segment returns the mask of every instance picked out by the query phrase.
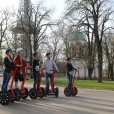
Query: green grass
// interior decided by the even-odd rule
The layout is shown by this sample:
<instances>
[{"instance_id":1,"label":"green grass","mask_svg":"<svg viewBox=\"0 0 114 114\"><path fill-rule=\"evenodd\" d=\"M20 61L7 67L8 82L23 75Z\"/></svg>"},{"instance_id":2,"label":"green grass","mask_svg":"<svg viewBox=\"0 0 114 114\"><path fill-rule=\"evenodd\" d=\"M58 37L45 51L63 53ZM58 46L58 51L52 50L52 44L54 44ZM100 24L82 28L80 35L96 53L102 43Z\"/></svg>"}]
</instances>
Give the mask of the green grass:
<instances>
[{"instance_id":1,"label":"green grass","mask_svg":"<svg viewBox=\"0 0 114 114\"><path fill-rule=\"evenodd\" d=\"M98 83L97 80L75 80L75 86L79 87L80 88L94 89L101 90L113 90L114 92L114 81L103 81L103 83ZM69 81L65 78L55 78L55 85L63 86L67 86L68 82ZM45 80L43 78L42 83L45 84ZM33 80L30 80L28 81L33 83Z\"/></svg>"}]
</instances>

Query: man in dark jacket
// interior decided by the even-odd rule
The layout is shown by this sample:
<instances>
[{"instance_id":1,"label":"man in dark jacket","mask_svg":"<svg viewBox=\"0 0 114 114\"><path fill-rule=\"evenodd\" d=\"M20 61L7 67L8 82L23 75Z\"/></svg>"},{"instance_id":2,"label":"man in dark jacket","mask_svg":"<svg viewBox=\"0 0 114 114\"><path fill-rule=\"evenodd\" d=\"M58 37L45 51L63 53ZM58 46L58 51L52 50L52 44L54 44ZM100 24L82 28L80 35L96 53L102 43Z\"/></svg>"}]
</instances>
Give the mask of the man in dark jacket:
<instances>
[{"instance_id":1,"label":"man in dark jacket","mask_svg":"<svg viewBox=\"0 0 114 114\"><path fill-rule=\"evenodd\" d=\"M33 87L36 88L37 88L38 83L40 79L40 72L41 66L41 62L39 58L38 52L35 52L33 55L34 59L33 60L33 67L32 65L33 69L33 74L34 82Z\"/></svg>"}]
</instances>

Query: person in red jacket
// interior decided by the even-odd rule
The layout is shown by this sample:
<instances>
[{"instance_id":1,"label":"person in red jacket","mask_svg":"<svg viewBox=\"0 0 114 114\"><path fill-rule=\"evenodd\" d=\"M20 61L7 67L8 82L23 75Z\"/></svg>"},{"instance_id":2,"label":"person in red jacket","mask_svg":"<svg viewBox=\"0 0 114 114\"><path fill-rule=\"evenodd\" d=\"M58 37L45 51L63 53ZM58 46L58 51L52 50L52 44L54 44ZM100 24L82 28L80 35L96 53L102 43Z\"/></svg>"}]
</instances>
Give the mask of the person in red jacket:
<instances>
[{"instance_id":1,"label":"person in red jacket","mask_svg":"<svg viewBox=\"0 0 114 114\"><path fill-rule=\"evenodd\" d=\"M23 74L25 71L25 67L26 69L27 65L25 61L22 57L23 53L23 49L21 48L19 48L15 51L17 52L17 56L14 58L14 62L16 66L18 66L16 69L15 82L15 88L18 88L18 80L21 81L23 81L24 77L23 78Z\"/></svg>"}]
</instances>

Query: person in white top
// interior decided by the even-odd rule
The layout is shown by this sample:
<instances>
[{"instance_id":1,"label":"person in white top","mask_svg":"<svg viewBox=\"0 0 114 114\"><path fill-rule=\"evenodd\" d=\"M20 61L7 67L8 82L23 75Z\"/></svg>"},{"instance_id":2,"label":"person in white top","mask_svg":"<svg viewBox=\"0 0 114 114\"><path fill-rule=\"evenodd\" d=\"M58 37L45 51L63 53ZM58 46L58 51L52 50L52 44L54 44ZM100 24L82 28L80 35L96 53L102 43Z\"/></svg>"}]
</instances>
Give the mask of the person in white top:
<instances>
[{"instance_id":1,"label":"person in white top","mask_svg":"<svg viewBox=\"0 0 114 114\"><path fill-rule=\"evenodd\" d=\"M46 58L43 63L43 67L45 75L46 83L46 88L48 92L49 90L49 77L50 79L51 80L54 68L59 72L59 70L56 64L51 58L51 53L47 53L46 56Z\"/></svg>"}]
</instances>

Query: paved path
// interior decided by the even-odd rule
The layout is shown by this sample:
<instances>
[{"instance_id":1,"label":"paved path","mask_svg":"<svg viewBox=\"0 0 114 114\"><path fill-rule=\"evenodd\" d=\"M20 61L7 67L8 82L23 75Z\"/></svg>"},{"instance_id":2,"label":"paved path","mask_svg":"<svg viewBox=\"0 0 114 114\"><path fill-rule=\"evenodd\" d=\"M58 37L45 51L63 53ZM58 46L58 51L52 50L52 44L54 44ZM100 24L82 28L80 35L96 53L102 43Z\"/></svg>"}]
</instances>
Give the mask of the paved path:
<instances>
[{"instance_id":1,"label":"paved path","mask_svg":"<svg viewBox=\"0 0 114 114\"><path fill-rule=\"evenodd\" d=\"M21 100L20 102L16 102L12 104L12 103L7 106L4 106L0 105L0 114L114 114L114 92L108 91L101 91L91 90L83 89L79 89L79 92L77 96L75 97L71 97L69 98L65 97L63 93L64 89L63 87L59 87L60 91L60 94L58 98L53 97L49 97L41 99L39 98L36 100L32 100L28 98L27 100ZM32 87L33 86L29 84L25 85L28 87Z\"/></svg>"}]
</instances>

